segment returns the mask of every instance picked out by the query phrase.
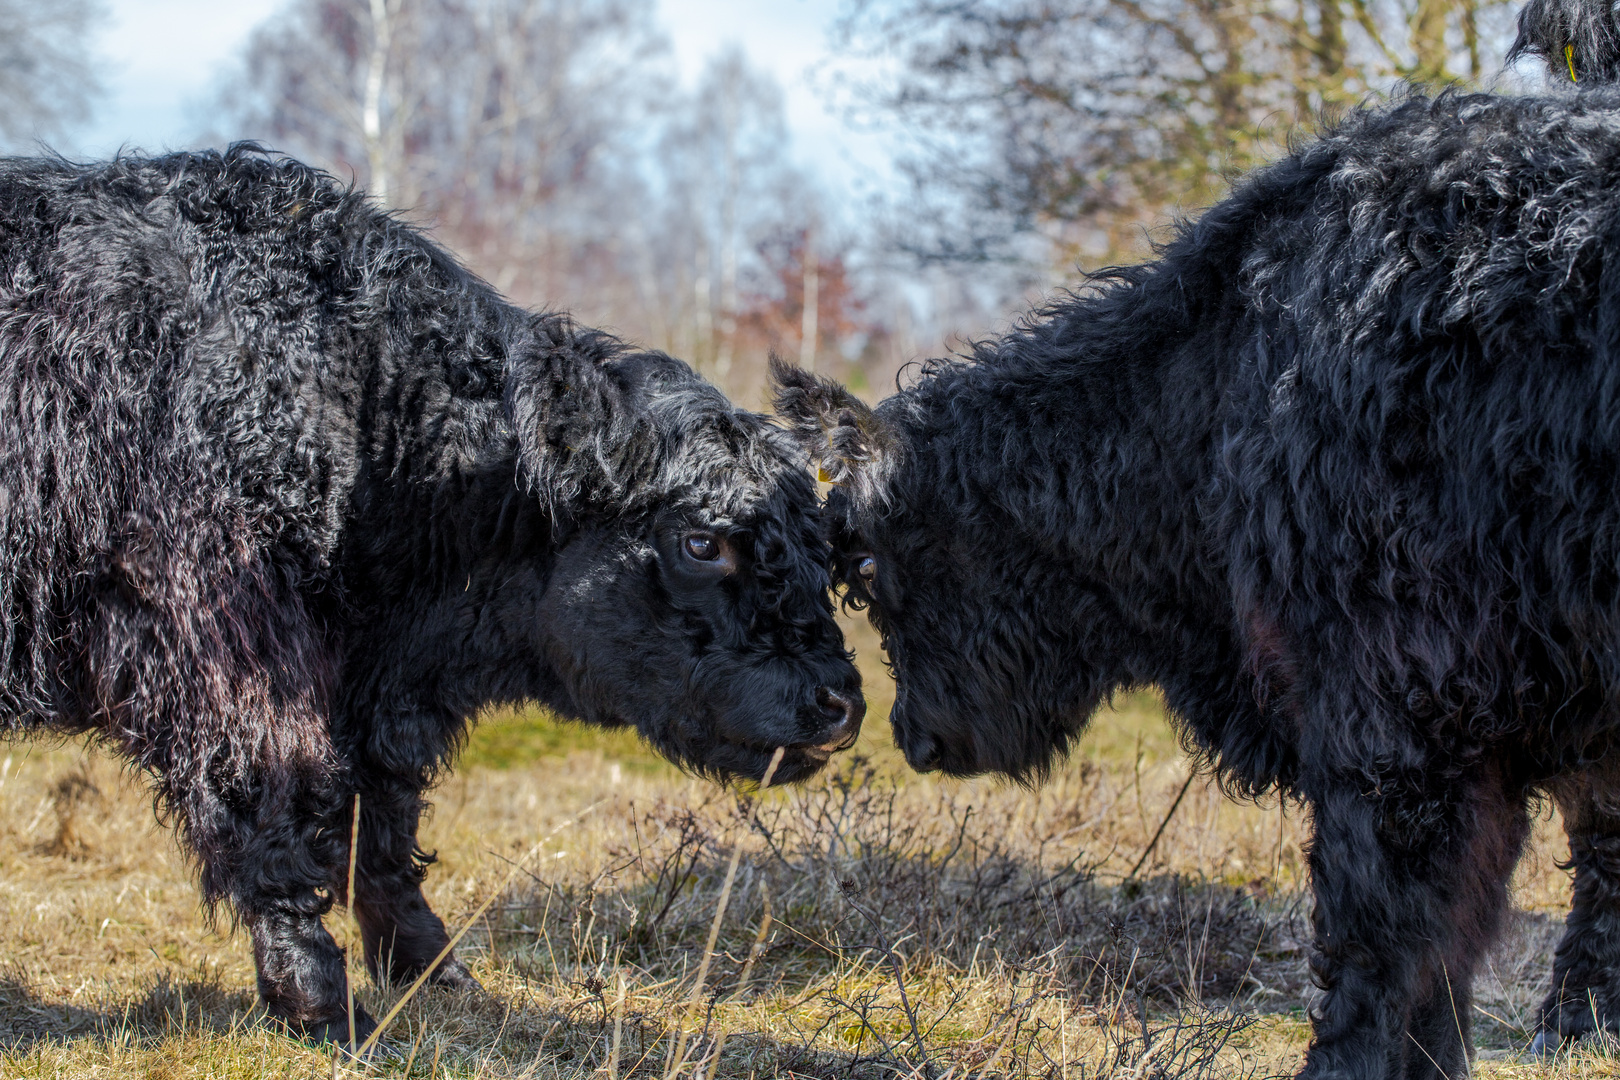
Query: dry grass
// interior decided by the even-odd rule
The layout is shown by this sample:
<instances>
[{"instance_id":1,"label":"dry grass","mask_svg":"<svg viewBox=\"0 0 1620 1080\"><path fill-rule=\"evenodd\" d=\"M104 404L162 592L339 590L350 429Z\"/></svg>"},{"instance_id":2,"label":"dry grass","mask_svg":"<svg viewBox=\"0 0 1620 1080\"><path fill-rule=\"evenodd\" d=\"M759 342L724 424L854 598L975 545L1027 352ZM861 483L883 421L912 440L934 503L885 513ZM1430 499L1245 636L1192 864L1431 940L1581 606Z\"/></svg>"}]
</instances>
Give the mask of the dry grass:
<instances>
[{"instance_id":1,"label":"dry grass","mask_svg":"<svg viewBox=\"0 0 1620 1080\"><path fill-rule=\"evenodd\" d=\"M1234 804L1196 780L1137 878L1128 877L1185 781L1185 765L1152 697L1139 697L1101 717L1083 752L1040 791L918 777L903 770L877 722L836 772L793 791L752 796L683 778L628 739L505 717L483 727L462 770L442 787L424 843L442 856L428 883L434 906L456 926L489 901L461 948L488 992L455 996L428 991L407 1002L388 1034L395 1056L370 1065L372 1075L459 1078L832 1076L1260 1077L1293 1071L1307 1040L1304 952L1308 929L1297 813ZM0 1077L331 1077L332 1058L259 1029L247 942L203 925L187 870L139 785L105 758L77 747L13 746L0 766L0 958ZM1521 912L1479 991L1476 1033L1484 1076L1586 1077L1617 1073L1604 1047L1587 1047L1548 1066L1518 1062L1568 896L1556 823L1543 820L1515 888ZM357 995L379 1015L401 994L360 979ZM692 992L711 932L717 936L700 994ZM722 919L716 905L733 861L737 867ZM329 919L340 940L354 936L346 916Z\"/></svg>"}]
</instances>

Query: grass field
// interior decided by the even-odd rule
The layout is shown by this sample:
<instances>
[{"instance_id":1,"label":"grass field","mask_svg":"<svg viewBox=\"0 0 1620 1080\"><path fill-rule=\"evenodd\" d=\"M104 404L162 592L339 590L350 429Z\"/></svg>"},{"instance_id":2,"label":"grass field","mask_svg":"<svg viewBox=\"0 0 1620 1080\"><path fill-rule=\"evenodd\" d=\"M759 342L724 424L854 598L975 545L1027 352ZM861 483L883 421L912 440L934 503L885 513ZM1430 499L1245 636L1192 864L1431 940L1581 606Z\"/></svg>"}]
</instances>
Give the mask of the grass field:
<instances>
[{"instance_id":1,"label":"grass field","mask_svg":"<svg viewBox=\"0 0 1620 1080\"><path fill-rule=\"evenodd\" d=\"M492 717L477 729L462 766L439 790L424 844L441 855L427 885L436 909L467 935L461 947L486 992L451 995L426 991L407 1001L388 1030L391 1054L357 1070L258 1027L245 936L205 925L186 866L139 783L106 757L76 745L0 748L0 1077L329 1077L338 1072L401 1077L1131 1077L1264 1077L1296 1069L1306 1042L1308 900L1304 897L1299 812L1232 803L1196 779L1148 857L1141 858L1187 778L1186 764L1152 696L1130 697L1100 717L1080 752L1041 790L912 776L886 741L887 676L867 662L874 715L857 749L809 784L759 797L692 780L652 756L632 737L553 724L535 715ZM1587 1077L1619 1073L1603 1047L1584 1047L1547 1065L1519 1061L1569 893L1557 823L1544 818L1514 887L1518 911L1479 988L1474 1033L1484 1077ZM358 997L383 1015L403 993L357 977ZM341 909L328 922L342 941L355 935ZM865 662L875 656L869 632L854 629Z\"/></svg>"}]
</instances>

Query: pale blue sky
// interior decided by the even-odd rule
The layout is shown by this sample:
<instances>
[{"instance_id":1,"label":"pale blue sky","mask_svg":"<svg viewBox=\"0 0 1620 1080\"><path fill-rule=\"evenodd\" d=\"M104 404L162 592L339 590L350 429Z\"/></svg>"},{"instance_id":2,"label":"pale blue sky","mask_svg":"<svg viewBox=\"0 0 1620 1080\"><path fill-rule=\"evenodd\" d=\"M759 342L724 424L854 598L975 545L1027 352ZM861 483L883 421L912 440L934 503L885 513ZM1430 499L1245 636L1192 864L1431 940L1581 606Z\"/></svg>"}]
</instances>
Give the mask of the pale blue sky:
<instances>
[{"instance_id":1,"label":"pale blue sky","mask_svg":"<svg viewBox=\"0 0 1620 1080\"><path fill-rule=\"evenodd\" d=\"M100 73L107 92L98 104L92 121L63 146L84 156L105 156L122 145L156 151L190 145L204 126L211 87L236 57L253 27L275 14L286 0L104 0L108 18L97 43ZM868 189L871 176L886 172L887 156L881 139L849 129L826 108L811 72L828 60L828 29L839 8L839 0L659 0L660 18L669 33L683 78L691 85L707 58L732 42L741 45L755 65L773 73L782 84L798 163L820 176L833 196L854 196Z\"/></svg>"}]
</instances>

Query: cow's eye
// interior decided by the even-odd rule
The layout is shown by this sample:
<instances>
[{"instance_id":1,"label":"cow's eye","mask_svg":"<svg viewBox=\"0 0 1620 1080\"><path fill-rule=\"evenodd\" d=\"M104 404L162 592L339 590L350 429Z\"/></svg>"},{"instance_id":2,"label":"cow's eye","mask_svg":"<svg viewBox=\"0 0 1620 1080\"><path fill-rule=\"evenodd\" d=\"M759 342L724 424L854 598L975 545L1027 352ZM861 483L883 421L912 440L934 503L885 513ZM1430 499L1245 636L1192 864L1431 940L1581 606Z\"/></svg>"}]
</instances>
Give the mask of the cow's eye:
<instances>
[{"instance_id":1,"label":"cow's eye","mask_svg":"<svg viewBox=\"0 0 1620 1080\"><path fill-rule=\"evenodd\" d=\"M876 571L876 565L874 557L869 554L857 556L853 563L854 571L864 584L870 587L875 583Z\"/></svg>"},{"instance_id":2,"label":"cow's eye","mask_svg":"<svg viewBox=\"0 0 1620 1080\"><path fill-rule=\"evenodd\" d=\"M684 538L683 547L688 557L701 562L712 562L721 556L722 547L718 538L710 533L691 533Z\"/></svg>"}]
</instances>

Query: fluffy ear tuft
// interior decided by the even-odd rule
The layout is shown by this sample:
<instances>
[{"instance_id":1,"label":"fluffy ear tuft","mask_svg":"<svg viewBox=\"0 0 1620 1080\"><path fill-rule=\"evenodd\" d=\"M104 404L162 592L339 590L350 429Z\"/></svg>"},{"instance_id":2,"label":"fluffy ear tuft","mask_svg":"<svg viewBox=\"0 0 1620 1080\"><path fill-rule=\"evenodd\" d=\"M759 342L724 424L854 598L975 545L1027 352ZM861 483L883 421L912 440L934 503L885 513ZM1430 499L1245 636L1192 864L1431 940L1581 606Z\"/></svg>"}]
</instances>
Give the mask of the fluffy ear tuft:
<instances>
[{"instance_id":1,"label":"fluffy ear tuft","mask_svg":"<svg viewBox=\"0 0 1620 1080\"><path fill-rule=\"evenodd\" d=\"M614 498L630 479L646 449L640 436L646 425L632 391L615 376L616 363L625 351L621 343L610 335L578 329L564 316L537 316L508 356L505 385L506 411L517 436L521 476L553 513L565 510L575 512Z\"/></svg>"},{"instance_id":2,"label":"fluffy ear tuft","mask_svg":"<svg viewBox=\"0 0 1620 1080\"><path fill-rule=\"evenodd\" d=\"M889 424L839 383L810 374L772 354L770 361L775 410L818 467L822 479L841 485L875 486L888 465L892 463L898 450L898 440Z\"/></svg>"}]
</instances>

